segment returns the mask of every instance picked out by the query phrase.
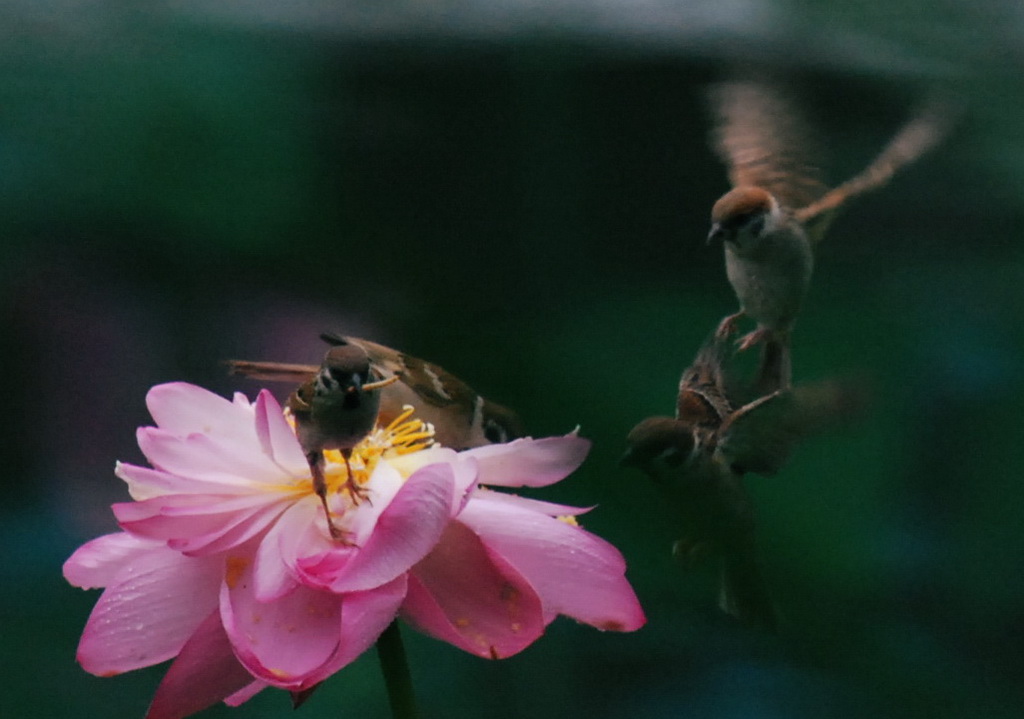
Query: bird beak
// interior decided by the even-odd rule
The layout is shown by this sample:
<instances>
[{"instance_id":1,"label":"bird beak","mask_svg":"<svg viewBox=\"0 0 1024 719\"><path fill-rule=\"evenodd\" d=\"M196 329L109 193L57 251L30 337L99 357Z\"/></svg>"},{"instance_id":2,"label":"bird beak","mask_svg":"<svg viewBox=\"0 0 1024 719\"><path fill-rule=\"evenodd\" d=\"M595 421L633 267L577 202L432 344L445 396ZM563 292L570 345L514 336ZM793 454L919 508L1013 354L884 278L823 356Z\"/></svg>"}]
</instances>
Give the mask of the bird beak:
<instances>
[{"instance_id":1,"label":"bird beak","mask_svg":"<svg viewBox=\"0 0 1024 719\"><path fill-rule=\"evenodd\" d=\"M724 239L725 231L721 227L719 223L714 223L707 237L706 244L710 244L711 242Z\"/></svg>"}]
</instances>

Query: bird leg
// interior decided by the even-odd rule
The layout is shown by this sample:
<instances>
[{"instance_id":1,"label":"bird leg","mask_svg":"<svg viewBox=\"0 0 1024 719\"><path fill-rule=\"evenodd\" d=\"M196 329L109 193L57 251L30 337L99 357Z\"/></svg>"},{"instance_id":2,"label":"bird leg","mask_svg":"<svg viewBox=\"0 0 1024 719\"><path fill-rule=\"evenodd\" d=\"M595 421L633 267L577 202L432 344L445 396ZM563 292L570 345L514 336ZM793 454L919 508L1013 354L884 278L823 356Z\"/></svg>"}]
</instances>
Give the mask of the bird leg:
<instances>
[{"instance_id":1,"label":"bird leg","mask_svg":"<svg viewBox=\"0 0 1024 719\"><path fill-rule=\"evenodd\" d=\"M779 390L788 390L792 384L792 363L788 336L780 333L767 339L762 345L761 356L754 385L759 396L765 396Z\"/></svg>"},{"instance_id":2,"label":"bird leg","mask_svg":"<svg viewBox=\"0 0 1024 719\"><path fill-rule=\"evenodd\" d=\"M736 322L746 314L741 309L739 312L725 317L721 321L714 336L718 339L726 339L736 331Z\"/></svg>"},{"instance_id":3,"label":"bird leg","mask_svg":"<svg viewBox=\"0 0 1024 719\"><path fill-rule=\"evenodd\" d=\"M368 490L360 485L356 480L353 474L350 463L350 457L352 453L352 448L340 450L345 462L347 473L347 478L345 488L349 493L354 504L358 505L360 501L368 498Z\"/></svg>"},{"instance_id":4,"label":"bird leg","mask_svg":"<svg viewBox=\"0 0 1024 719\"><path fill-rule=\"evenodd\" d=\"M762 342L768 341L772 338L773 334L771 329L764 327L760 327L737 340L737 351L741 352L745 351Z\"/></svg>"},{"instance_id":5,"label":"bird leg","mask_svg":"<svg viewBox=\"0 0 1024 719\"><path fill-rule=\"evenodd\" d=\"M314 493L319 497L323 507L331 538L347 546L356 546L349 538L350 533L344 531L335 526L327 499L328 489L323 469L324 465L324 460L322 451L307 452L306 458L311 470ZM346 488L352 497L353 503L357 504L361 499L365 499L367 490L363 489L355 480L349 461L351 449L341 451L345 460L347 473Z\"/></svg>"},{"instance_id":6,"label":"bird leg","mask_svg":"<svg viewBox=\"0 0 1024 719\"><path fill-rule=\"evenodd\" d=\"M329 531L332 539L349 545L353 544L347 538L345 533L334 525L327 499L327 483L323 472L324 460L322 451L312 451L305 455L311 471L314 492L319 497L324 510Z\"/></svg>"}]
</instances>

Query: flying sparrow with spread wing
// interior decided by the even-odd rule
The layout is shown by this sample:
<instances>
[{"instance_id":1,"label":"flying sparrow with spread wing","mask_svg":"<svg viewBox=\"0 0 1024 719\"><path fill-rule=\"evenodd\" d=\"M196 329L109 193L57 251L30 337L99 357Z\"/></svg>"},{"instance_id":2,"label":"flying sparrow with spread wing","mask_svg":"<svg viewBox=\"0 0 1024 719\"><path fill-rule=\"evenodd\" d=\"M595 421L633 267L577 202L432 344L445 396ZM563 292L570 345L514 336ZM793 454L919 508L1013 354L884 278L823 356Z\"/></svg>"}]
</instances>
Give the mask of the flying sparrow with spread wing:
<instances>
[{"instance_id":1,"label":"flying sparrow with spread wing","mask_svg":"<svg viewBox=\"0 0 1024 719\"><path fill-rule=\"evenodd\" d=\"M757 328L739 341L741 350L766 341L767 362L775 364L776 388L787 388L791 381L790 334L810 282L814 261L814 246L820 242L837 209L856 196L885 184L902 167L914 161L943 137L949 125L949 112L937 103L923 111L901 129L866 170L829 191L813 162L810 135L795 111L780 94L765 85L733 81L716 86L710 94L718 122L714 135L714 149L727 166L732 188L713 205L708 241L723 240L727 275L740 303L740 311L723 319L718 330L724 336L732 333L739 318L747 316L757 321Z\"/></svg>"}]
</instances>

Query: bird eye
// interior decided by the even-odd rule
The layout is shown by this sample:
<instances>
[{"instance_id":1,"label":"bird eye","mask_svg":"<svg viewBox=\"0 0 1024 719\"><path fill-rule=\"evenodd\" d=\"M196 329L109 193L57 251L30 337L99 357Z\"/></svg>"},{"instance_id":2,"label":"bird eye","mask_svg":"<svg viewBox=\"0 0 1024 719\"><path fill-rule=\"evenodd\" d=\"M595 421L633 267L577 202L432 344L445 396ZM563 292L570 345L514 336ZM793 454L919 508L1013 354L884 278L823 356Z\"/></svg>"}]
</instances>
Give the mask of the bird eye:
<instances>
[{"instance_id":1,"label":"bird eye","mask_svg":"<svg viewBox=\"0 0 1024 719\"><path fill-rule=\"evenodd\" d=\"M321 393L324 393L337 390L339 386L339 383L337 379L329 369L325 369L318 373L316 383L316 390Z\"/></svg>"},{"instance_id":2,"label":"bird eye","mask_svg":"<svg viewBox=\"0 0 1024 719\"><path fill-rule=\"evenodd\" d=\"M505 443L508 439L508 435L504 428L493 420L490 419L485 422L483 430L485 438L492 443Z\"/></svg>"},{"instance_id":3,"label":"bird eye","mask_svg":"<svg viewBox=\"0 0 1024 719\"><path fill-rule=\"evenodd\" d=\"M745 223L746 227L750 234L757 235L761 234L765 221L765 217L763 213L749 215Z\"/></svg>"}]
</instances>

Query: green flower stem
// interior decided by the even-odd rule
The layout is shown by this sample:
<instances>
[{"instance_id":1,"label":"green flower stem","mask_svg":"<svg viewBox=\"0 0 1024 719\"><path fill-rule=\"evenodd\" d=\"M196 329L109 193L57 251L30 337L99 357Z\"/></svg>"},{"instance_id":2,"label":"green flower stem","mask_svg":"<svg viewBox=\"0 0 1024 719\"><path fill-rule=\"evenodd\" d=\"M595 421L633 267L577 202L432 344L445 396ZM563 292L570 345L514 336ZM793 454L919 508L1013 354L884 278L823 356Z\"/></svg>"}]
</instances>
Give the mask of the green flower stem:
<instances>
[{"instance_id":1,"label":"green flower stem","mask_svg":"<svg viewBox=\"0 0 1024 719\"><path fill-rule=\"evenodd\" d=\"M411 676L397 620L392 622L376 641L377 652L388 693L393 719L415 719L418 715L416 708Z\"/></svg>"}]
</instances>

